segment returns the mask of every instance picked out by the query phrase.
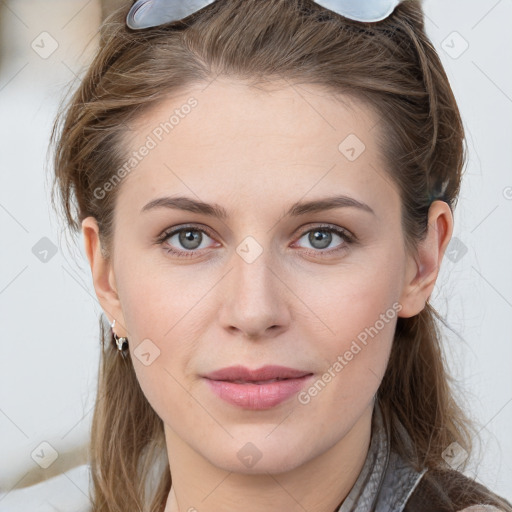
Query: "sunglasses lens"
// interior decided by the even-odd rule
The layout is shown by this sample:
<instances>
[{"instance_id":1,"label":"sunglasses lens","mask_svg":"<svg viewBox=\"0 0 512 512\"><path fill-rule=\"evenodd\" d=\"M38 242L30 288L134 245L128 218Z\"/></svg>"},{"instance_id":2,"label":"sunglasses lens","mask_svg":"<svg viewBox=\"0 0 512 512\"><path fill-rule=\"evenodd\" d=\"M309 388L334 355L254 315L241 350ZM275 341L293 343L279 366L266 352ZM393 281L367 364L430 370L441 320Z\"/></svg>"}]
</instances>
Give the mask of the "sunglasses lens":
<instances>
[{"instance_id":1,"label":"sunglasses lens","mask_svg":"<svg viewBox=\"0 0 512 512\"><path fill-rule=\"evenodd\" d=\"M134 29L140 29L154 26L151 21L157 22L159 21L155 15L154 2L151 0L138 0L131 8L127 16L126 22L129 28Z\"/></svg>"},{"instance_id":2,"label":"sunglasses lens","mask_svg":"<svg viewBox=\"0 0 512 512\"><path fill-rule=\"evenodd\" d=\"M129 28L136 30L146 28L153 27L176 21L181 20L200 10L216 0L192 0L185 2L178 0L138 0L132 7L127 16L126 22Z\"/></svg>"},{"instance_id":3,"label":"sunglasses lens","mask_svg":"<svg viewBox=\"0 0 512 512\"><path fill-rule=\"evenodd\" d=\"M325 8L333 11L343 16L356 21L365 22L375 22L380 21L388 17L394 10L401 0L315 0L316 3Z\"/></svg>"}]
</instances>

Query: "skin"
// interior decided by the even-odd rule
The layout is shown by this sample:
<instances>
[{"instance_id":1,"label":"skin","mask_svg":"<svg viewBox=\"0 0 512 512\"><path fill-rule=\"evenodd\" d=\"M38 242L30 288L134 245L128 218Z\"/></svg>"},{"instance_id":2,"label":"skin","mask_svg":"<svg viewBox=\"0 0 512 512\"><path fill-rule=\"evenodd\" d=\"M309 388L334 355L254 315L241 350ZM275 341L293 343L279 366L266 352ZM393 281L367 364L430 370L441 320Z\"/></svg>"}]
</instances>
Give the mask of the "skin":
<instances>
[{"instance_id":1,"label":"skin","mask_svg":"<svg viewBox=\"0 0 512 512\"><path fill-rule=\"evenodd\" d=\"M402 307L397 316L409 317L420 313L431 294L454 223L448 204L436 200L429 209L429 232L415 255L406 253L401 223L401 205L397 189L384 168L375 138L378 119L368 107L346 97L340 102L317 87L276 82L263 89L250 88L241 81L224 79L191 88L165 101L139 119L126 143L131 152L140 147L154 128L193 96L199 104L124 178L116 204L112 259L102 257L95 218L89 217L82 222L84 241L97 296L118 336L127 336L136 374L146 398L163 421L173 483L165 512L283 511L331 512L346 497L362 468L370 441L373 401L387 365L397 319L396 315L308 404L302 404L294 397L269 410L252 411L230 405L213 394L200 375L238 363L253 369L272 363L314 372L315 381L350 347L352 341L397 302ZM224 206L230 215L224 220L197 213L161 208L141 213L142 206L157 197L181 195ZM341 193L370 205L374 214L349 206L291 217L283 215L293 203L326 197ZM187 252L176 234L159 246L154 241L162 231L189 223L208 230L193 257L183 259L166 252L165 247ZM358 241L351 245L334 233L327 249L307 239L323 222L348 230ZM349 134L356 134L367 147L352 163L337 148ZM247 236L253 236L264 252L250 264L235 251ZM159 349L161 354L147 367L133 354L139 344L147 338ZM256 446L262 458L249 469L236 455L249 442Z\"/></svg>"}]
</instances>

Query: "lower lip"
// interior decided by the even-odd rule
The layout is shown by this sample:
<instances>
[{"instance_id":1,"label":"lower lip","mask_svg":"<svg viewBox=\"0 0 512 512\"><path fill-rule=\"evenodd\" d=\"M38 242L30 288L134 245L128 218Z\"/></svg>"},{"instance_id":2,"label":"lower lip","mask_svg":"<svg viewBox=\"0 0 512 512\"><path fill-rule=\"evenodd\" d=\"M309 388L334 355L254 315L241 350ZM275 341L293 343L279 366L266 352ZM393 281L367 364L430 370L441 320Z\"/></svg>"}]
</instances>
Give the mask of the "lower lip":
<instances>
[{"instance_id":1,"label":"lower lip","mask_svg":"<svg viewBox=\"0 0 512 512\"><path fill-rule=\"evenodd\" d=\"M271 382L267 384L237 383L225 381L206 379L210 387L220 398L233 405L243 408L253 410L260 410L269 409L278 405L300 391L312 377L312 375L307 375L303 377Z\"/></svg>"}]
</instances>

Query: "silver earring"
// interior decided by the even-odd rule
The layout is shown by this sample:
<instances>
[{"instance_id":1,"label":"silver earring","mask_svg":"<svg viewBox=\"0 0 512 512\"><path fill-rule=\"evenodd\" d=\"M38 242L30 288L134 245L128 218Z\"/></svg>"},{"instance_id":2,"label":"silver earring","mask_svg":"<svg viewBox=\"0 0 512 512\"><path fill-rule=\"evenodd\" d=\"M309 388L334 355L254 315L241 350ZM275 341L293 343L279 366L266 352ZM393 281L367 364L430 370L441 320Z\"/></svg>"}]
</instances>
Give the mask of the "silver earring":
<instances>
[{"instance_id":1,"label":"silver earring","mask_svg":"<svg viewBox=\"0 0 512 512\"><path fill-rule=\"evenodd\" d=\"M124 351L128 346L128 339L125 337L118 337L116 333L114 331L114 327L116 320L114 319L111 325L111 327L115 342L117 346L118 351L122 353L124 352Z\"/></svg>"}]
</instances>

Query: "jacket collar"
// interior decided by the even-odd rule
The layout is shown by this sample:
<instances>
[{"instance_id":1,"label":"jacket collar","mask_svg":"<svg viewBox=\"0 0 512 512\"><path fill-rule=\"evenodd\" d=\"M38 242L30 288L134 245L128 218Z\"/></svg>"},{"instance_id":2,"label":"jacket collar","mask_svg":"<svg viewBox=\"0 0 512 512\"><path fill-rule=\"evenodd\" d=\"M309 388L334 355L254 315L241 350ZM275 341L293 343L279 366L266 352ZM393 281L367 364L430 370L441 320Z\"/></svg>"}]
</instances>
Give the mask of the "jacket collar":
<instances>
[{"instance_id":1,"label":"jacket collar","mask_svg":"<svg viewBox=\"0 0 512 512\"><path fill-rule=\"evenodd\" d=\"M337 512L402 512L409 498L427 470L425 469L419 472L389 447L390 429L389 422L385 420L378 402L376 400L372 420L372 435L368 452L364 465L352 489ZM398 425L399 432L405 446L412 446L412 442L403 425Z\"/></svg>"}]
</instances>

